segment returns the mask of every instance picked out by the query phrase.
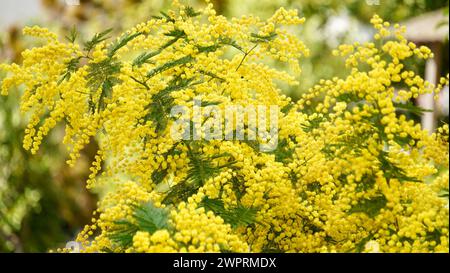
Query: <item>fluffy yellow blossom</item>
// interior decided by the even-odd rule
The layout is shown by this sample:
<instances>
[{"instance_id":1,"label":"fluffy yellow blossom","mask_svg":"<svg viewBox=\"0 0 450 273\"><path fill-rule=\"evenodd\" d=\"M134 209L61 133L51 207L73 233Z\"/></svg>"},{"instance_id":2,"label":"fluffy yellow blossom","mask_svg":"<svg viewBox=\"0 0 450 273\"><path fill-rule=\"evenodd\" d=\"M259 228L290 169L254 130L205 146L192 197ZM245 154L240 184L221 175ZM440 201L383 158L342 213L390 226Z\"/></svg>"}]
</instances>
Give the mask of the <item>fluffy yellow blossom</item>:
<instances>
[{"instance_id":1,"label":"fluffy yellow blossom","mask_svg":"<svg viewBox=\"0 0 450 273\"><path fill-rule=\"evenodd\" d=\"M91 167L87 188L105 191L93 219L77 237L85 252L394 252L448 252L448 174L442 174L442 170L448 170L448 124L430 135L406 115L410 111L421 112L409 100L423 94L437 92L448 83L448 76L434 86L416 74L408 61L416 58L431 59L432 53L427 47L418 47L403 37L404 29L396 24L393 28L376 15L371 22L377 31L374 43L342 45L332 53L343 58L350 71L346 77L322 80L295 103L281 94L283 84L297 85L296 77L300 70L299 58L307 56L310 51L285 27L304 23L296 10L281 9L266 21L254 16L229 19L217 15L211 4L197 11L174 0L173 10L131 29L113 41L107 40L108 32L100 33L84 44L60 41L49 31L36 27L25 29L24 33L46 39L47 44L23 52L23 64L0 65L9 75L2 81L2 94L6 95L13 86L24 85L21 110L30 114L23 145L33 153L37 152L43 139L58 122L67 125L64 143L70 152L68 163L73 165L84 147L95 137L99 142L100 148ZM195 119L195 97L203 97L202 103L222 110L229 106L277 106L278 128L278 146L268 153L257 148L265 139L245 140L178 140L170 136L175 120L170 111L175 105L194 109L186 114L188 120ZM294 73L276 70L262 62L266 58L288 63ZM208 122L208 117L202 116L193 130ZM244 122L246 135L252 133L248 118ZM225 133L232 133L239 129L234 123Z\"/></svg>"}]
</instances>

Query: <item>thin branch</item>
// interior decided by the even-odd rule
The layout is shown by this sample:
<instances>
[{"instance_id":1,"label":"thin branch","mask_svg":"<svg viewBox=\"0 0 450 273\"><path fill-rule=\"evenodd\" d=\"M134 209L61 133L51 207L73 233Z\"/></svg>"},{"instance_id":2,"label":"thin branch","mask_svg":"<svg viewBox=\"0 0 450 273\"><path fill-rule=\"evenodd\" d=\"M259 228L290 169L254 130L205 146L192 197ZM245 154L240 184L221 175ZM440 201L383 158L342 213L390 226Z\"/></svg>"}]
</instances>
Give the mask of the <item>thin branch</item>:
<instances>
[{"instance_id":1,"label":"thin branch","mask_svg":"<svg viewBox=\"0 0 450 273\"><path fill-rule=\"evenodd\" d=\"M242 65L249 54L259 45L257 44L256 44L247 52L245 52L244 56L236 70L236 73Z\"/></svg>"},{"instance_id":2,"label":"thin branch","mask_svg":"<svg viewBox=\"0 0 450 273\"><path fill-rule=\"evenodd\" d=\"M146 88L146 90L150 90L150 89L147 83L146 82L140 81L134 77L132 76L130 76L134 81L140 84Z\"/></svg>"}]
</instances>

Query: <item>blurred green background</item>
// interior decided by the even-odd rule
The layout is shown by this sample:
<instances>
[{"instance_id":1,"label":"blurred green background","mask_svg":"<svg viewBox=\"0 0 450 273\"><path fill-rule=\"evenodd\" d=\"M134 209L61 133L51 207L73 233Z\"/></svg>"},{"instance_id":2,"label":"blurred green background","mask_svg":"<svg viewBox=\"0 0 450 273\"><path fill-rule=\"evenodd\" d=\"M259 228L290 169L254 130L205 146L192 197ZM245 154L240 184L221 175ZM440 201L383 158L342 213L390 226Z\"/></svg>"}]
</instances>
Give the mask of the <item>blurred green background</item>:
<instances>
[{"instance_id":1,"label":"blurred green background","mask_svg":"<svg viewBox=\"0 0 450 273\"><path fill-rule=\"evenodd\" d=\"M92 144L84 150L81 159L73 169L65 164L66 152L61 143L64 127L58 127L44 143L38 155L32 156L21 147L26 118L19 115L18 107L20 90L7 97L0 97L0 252L42 252L63 246L88 222L97 200L95 195L86 191L84 183L88 175L88 168L95 154L96 144ZM437 40L430 41L422 40L418 43L437 45L441 52L438 56L439 74L444 75L448 74L448 0L212 0L219 13L229 17L252 13L266 19L279 7L296 8L308 20L302 27L294 30L311 50L311 57L302 59L303 74L299 76L300 86L284 90L295 100L320 79L346 75L341 60L331 56L331 51L340 43L370 40L372 33L368 20L376 13L388 21L408 24L418 20L425 25L431 11L438 11L444 19L440 23L447 29L444 35L430 26L426 32L436 32ZM82 36L86 37L111 26L118 33L170 7L170 0L81 0L79 5L67 5L71 1L55 0L2 0L0 4L0 62L21 62L21 50L33 46L33 41L21 36L21 29L24 25L37 24L48 27L61 34L65 34L75 25ZM448 122L448 86L442 99L436 106L438 122ZM193 6L202 5L203 0L186 1ZM425 63L416 63L417 68L424 73Z\"/></svg>"}]
</instances>

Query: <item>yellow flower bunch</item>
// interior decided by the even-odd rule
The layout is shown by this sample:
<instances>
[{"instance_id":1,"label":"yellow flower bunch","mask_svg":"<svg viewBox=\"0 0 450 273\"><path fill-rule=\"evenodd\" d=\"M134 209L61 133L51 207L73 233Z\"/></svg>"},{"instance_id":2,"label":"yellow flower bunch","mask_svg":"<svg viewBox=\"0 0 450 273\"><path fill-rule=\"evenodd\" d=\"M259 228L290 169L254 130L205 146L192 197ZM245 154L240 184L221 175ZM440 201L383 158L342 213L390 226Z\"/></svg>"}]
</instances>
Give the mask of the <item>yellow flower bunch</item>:
<instances>
[{"instance_id":1,"label":"yellow flower bunch","mask_svg":"<svg viewBox=\"0 0 450 273\"><path fill-rule=\"evenodd\" d=\"M71 153L68 163L73 164L79 156L79 151L95 137L101 145L92 167L87 188L105 191L92 221L77 237L85 252L274 252L448 252L448 201L442 194L448 187L448 175L438 172L448 168L448 125L433 134L424 131L405 113L424 111L407 101L424 93L437 92L448 83L448 76L437 87L425 81L404 61L411 58L432 58L432 53L425 47L418 48L403 38L401 26L391 27L376 16L371 20L378 32L375 36L377 43L342 45L335 53L345 58L350 71L346 78L323 80L295 103L281 94L282 83L297 85L296 75L274 69L264 64L263 60L269 58L288 63L296 74L300 72L299 59L309 53L303 43L289 32L288 26L304 23L295 10L281 9L266 21L254 16L229 19L217 15L211 4L199 11L175 1L172 10L134 27L112 42L107 43L108 31L98 34L79 46L71 36L68 42L62 42L46 30L35 27L24 32L47 40L45 45L23 52L23 65L0 65L9 75L2 83L2 95L13 85L24 85L26 89L22 99L22 110L31 114L23 146L35 154L44 137L59 122L65 122L66 130L64 141ZM195 98L201 96L203 106L212 105L224 110L227 106L278 106L278 145L271 151L258 151L258 145L267 140L259 138L255 140L178 140L170 136L172 125L176 122L170 111L175 106L193 107ZM251 134L248 117L244 122L246 134ZM200 124L207 123L209 117L202 116Z\"/></svg>"}]
</instances>

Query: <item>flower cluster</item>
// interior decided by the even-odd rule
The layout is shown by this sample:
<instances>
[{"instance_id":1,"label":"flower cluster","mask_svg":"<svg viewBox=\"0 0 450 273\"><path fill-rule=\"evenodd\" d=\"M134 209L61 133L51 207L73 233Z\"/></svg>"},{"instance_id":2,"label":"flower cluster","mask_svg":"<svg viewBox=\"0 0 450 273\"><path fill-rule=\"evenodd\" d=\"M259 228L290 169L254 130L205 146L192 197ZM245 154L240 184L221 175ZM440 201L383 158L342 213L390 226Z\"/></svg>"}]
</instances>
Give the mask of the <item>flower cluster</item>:
<instances>
[{"instance_id":1,"label":"flower cluster","mask_svg":"<svg viewBox=\"0 0 450 273\"><path fill-rule=\"evenodd\" d=\"M106 251L121 252L338 252L448 252L448 200L440 193L448 189L448 174L439 173L448 168L448 125L431 135L406 115L424 111L408 101L424 93L439 92L448 82L448 76L435 86L423 80L405 61L414 58L432 58L429 48L415 46L402 37L404 29L397 25L392 29L376 15L373 19L376 43L343 45L334 53L345 58L350 71L348 77L323 80L295 103L281 93L282 84L297 85L296 75L274 69L264 64L266 57L288 63L294 73L300 73L299 58L309 55L308 48L285 27L304 23L295 10L281 9L267 21L251 16L230 19L217 15L211 4L198 11L175 0L171 11L131 29L111 43L107 42L108 31L100 33L80 46L73 39L67 43L60 41L46 30L35 27L25 30L27 34L47 39L46 45L23 52L23 65L1 65L10 75L1 83L4 95L12 85L25 85L26 90L22 98L22 110L31 114L23 146L35 154L45 135L60 121L67 125L64 141L71 153L69 163L74 163L83 147L95 138L101 143L86 187L105 192L92 221L77 237L86 252ZM170 129L174 121L169 110L176 105L191 106L196 96L205 98L204 104L222 107L233 105L279 106L279 144L273 152L260 151L257 144L265 140L176 140L170 137Z\"/></svg>"}]
</instances>

